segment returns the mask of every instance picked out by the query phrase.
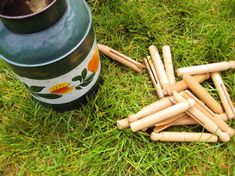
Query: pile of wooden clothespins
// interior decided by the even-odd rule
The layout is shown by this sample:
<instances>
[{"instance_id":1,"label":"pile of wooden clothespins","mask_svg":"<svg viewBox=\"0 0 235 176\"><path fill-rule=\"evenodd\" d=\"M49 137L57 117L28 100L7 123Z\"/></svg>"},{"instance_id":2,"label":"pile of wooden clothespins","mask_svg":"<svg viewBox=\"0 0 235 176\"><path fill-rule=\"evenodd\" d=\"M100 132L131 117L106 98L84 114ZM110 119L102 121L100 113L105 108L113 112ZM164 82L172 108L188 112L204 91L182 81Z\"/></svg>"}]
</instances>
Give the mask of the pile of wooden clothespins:
<instances>
[{"instance_id":1,"label":"pile of wooden clothespins","mask_svg":"<svg viewBox=\"0 0 235 176\"><path fill-rule=\"evenodd\" d=\"M180 68L176 71L178 76L182 77L182 81L176 82L173 65L171 52L169 46L164 46L162 49L164 64L156 47L152 44L149 48L150 55L144 61L145 65L132 59L109 47L98 43L98 48L102 53L119 62L140 73L143 69L147 68L149 74L160 100L142 108L139 112L127 116L127 118L117 121L117 128L122 129L130 127L133 132L141 130L144 131L149 128L154 129L150 136L151 140L156 141L167 141L190 142L194 141L213 142L217 142L218 138L223 142L228 142L235 133L235 130L230 127L226 122L228 120L235 119L235 109L230 97L224 84L219 72L231 69L235 69L235 61L223 62ZM194 124L199 124L205 128L208 132L207 133L203 132L199 133L193 132L160 132L163 130L173 125L192 125ZM211 77L219 95L222 105L215 100L200 84L202 82L210 78Z\"/></svg>"}]
</instances>

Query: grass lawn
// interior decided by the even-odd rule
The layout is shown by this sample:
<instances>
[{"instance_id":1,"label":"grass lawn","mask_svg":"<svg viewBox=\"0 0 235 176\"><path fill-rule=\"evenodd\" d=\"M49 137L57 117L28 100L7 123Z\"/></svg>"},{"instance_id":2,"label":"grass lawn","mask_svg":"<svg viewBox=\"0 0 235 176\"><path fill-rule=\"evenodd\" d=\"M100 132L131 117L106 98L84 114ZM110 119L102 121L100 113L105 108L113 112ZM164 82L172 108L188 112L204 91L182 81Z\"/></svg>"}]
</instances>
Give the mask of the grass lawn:
<instances>
[{"instance_id":1,"label":"grass lawn","mask_svg":"<svg viewBox=\"0 0 235 176\"><path fill-rule=\"evenodd\" d=\"M73 111L62 113L55 112L42 106L35 102L7 65L1 61L0 68L0 175L8 176L15 175L102 175L167 175L206 175L210 176L221 175L235 176L235 136L227 143L218 142L214 144L202 143L176 143L150 142L148 133L142 132L132 133L130 129L119 131L116 126L116 121L136 112L142 108L158 99L155 93L147 72L139 74L111 60L107 57L102 56L104 82L96 95L80 108ZM190 0L186 1L170 0L89 0L88 2L92 10L94 23L98 42L108 45L141 62L148 53L148 47L154 43L159 49L166 44L171 46L175 68L214 62L235 60L235 0ZM233 101L235 101L235 72L230 70L221 73ZM181 126L167 129L173 131L204 131L200 126ZM210 80L202 85L218 100L218 95ZM228 123L235 129L235 120Z\"/></svg>"}]
</instances>

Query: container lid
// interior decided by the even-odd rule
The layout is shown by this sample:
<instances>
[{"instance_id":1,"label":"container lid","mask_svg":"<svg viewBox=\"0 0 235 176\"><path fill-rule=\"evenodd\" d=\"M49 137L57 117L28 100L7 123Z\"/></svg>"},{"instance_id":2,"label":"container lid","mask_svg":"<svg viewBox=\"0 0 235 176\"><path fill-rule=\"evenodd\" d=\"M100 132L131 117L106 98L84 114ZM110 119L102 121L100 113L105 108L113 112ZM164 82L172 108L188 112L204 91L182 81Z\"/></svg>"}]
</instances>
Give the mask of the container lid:
<instances>
[{"instance_id":1,"label":"container lid","mask_svg":"<svg viewBox=\"0 0 235 176\"><path fill-rule=\"evenodd\" d=\"M92 21L91 14L87 5L84 0L68 0L68 8L63 17L54 25L50 27L43 31L35 33L29 34L20 34L14 33L10 31L0 22L0 55L7 63L18 66L27 67L43 66L60 60L74 51L83 41L87 35L90 30ZM34 22L37 23L37 21Z\"/></svg>"},{"instance_id":2,"label":"container lid","mask_svg":"<svg viewBox=\"0 0 235 176\"><path fill-rule=\"evenodd\" d=\"M9 0L2 0L0 4L0 18L4 25L11 31L16 33L25 34L38 32L46 29L55 24L64 14L67 8L67 1L65 0Z\"/></svg>"}]
</instances>

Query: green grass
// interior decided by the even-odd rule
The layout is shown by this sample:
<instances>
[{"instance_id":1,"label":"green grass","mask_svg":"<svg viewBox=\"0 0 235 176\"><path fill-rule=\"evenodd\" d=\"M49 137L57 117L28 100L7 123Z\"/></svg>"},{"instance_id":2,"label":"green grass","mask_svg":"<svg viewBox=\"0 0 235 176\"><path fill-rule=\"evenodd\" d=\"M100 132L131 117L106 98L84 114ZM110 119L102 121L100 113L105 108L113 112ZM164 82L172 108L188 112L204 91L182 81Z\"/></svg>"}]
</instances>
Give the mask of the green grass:
<instances>
[{"instance_id":1,"label":"green grass","mask_svg":"<svg viewBox=\"0 0 235 176\"><path fill-rule=\"evenodd\" d=\"M0 151L0 175L98 175L204 175L212 176L219 175L235 175L235 137L229 143L223 143L219 142L214 144L200 143L173 143L153 142L149 141L149 134L144 132L132 133L130 129L119 131L116 126L116 120L124 118L129 114L137 112L142 107L149 104L157 99L147 73L139 74L113 61L106 57L102 56L102 60L104 75L104 83L96 95L80 108L71 112L59 113L45 108L33 101L30 95L5 63L0 62ZM89 0L88 2L92 10L97 39L101 43L106 44L140 61L148 54L148 45L155 44L159 49L165 44L171 45L175 68L181 67L235 59L235 0L216 0L212 1L200 0L181 1L177 0L125 0ZM235 101L235 72L231 70L221 73L233 101ZM204 131L200 126L190 126L186 127L174 127L168 130L183 131ZM214 97L219 98L210 79L205 85ZM235 122L230 120L229 125L235 128Z\"/></svg>"}]
</instances>

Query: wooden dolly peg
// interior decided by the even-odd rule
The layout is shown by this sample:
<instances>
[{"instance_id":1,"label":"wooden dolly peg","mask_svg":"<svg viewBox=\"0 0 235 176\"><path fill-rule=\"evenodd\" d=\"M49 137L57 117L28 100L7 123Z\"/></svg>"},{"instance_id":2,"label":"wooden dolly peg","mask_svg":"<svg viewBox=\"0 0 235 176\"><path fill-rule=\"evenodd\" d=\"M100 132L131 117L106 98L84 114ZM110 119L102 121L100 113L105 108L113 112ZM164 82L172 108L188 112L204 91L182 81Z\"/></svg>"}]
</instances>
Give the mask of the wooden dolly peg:
<instances>
[{"instance_id":1,"label":"wooden dolly peg","mask_svg":"<svg viewBox=\"0 0 235 176\"><path fill-rule=\"evenodd\" d=\"M149 50L151 57L153 61L154 66L162 88L164 89L165 87L169 85L169 81L163 64L161 58L157 49L156 46L152 45L149 48Z\"/></svg>"},{"instance_id":2,"label":"wooden dolly peg","mask_svg":"<svg viewBox=\"0 0 235 176\"><path fill-rule=\"evenodd\" d=\"M160 133L152 132L150 138L153 141L159 141L176 142L216 142L218 141L218 137L216 135L209 133L204 133L186 132L162 132Z\"/></svg>"},{"instance_id":3,"label":"wooden dolly peg","mask_svg":"<svg viewBox=\"0 0 235 176\"><path fill-rule=\"evenodd\" d=\"M160 84L160 82L157 75L156 71L151 60L150 61L150 56L146 58L148 58L149 59L144 58L144 62L145 64L150 77L155 89L157 94L160 99L164 97L164 94L162 88Z\"/></svg>"},{"instance_id":4,"label":"wooden dolly peg","mask_svg":"<svg viewBox=\"0 0 235 176\"><path fill-rule=\"evenodd\" d=\"M150 115L159 111L173 105L173 104L169 98L170 97L166 97L162 99L160 99L160 100L153 103L147 106L146 106L140 110L140 111L135 114L132 114L128 116L128 121L131 122L137 121L137 120L149 115Z\"/></svg>"},{"instance_id":5,"label":"wooden dolly peg","mask_svg":"<svg viewBox=\"0 0 235 176\"><path fill-rule=\"evenodd\" d=\"M170 46L166 45L162 47L163 58L166 72L170 85L175 84L176 80L175 79L174 69L172 59L171 51Z\"/></svg>"},{"instance_id":6,"label":"wooden dolly peg","mask_svg":"<svg viewBox=\"0 0 235 176\"><path fill-rule=\"evenodd\" d=\"M167 108L155 113L145 117L141 119L131 123L130 126L133 132L135 132L141 129L148 128L153 126L157 123L163 120L169 119L170 118L176 115L180 114L184 112L188 109L194 106L195 105L195 101L193 99L189 99L189 100L182 102L181 102L177 104Z\"/></svg>"},{"instance_id":7,"label":"wooden dolly peg","mask_svg":"<svg viewBox=\"0 0 235 176\"><path fill-rule=\"evenodd\" d=\"M195 75L200 74L208 73L212 72L216 72L223 71L229 69L235 69L235 61L231 61L227 62L221 62L208 64L195 66L180 68L177 71L178 76L181 76L185 74Z\"/></svg>"},{"instance_id":8,"label":"wooden dolly peg","mask_svg":"<svg viewBox=\"0 0 235 176\"><path fill-rule=\"evenodd\" d=\"M108 56L114 60L115 60L132 69L138 72L142 72L142 71L145 67L144 65L123 54L107 46L102 44L98 44L98 48L104 55Z\"/></svg>"},{"instance_id":9,"label":"wooden dolly peg","mask_svg":"<svg viewBox=\"0 0 235 176\"><path fill-rule=\"evenodd\" d=\"M217 90L223 106L227 115L229 118L230 119L235 119L235 109L229 95L225 86L223 82L222 78L218 72L214 72L216 73L211 73L211 76Z\"/></svg>"}]
</instances>

